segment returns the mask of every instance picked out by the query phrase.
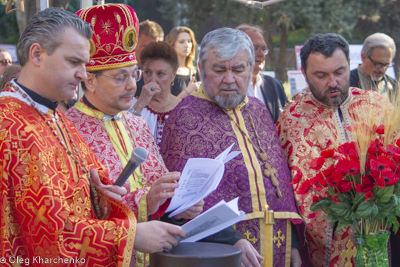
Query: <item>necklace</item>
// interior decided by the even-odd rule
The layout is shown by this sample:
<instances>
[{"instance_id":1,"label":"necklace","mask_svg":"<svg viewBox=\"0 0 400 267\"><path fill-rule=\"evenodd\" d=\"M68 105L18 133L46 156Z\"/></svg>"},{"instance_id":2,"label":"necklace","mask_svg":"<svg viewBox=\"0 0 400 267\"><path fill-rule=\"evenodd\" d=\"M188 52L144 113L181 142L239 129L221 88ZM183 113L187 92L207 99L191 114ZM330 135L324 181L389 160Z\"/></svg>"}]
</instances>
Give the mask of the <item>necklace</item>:
<instances>
[{"instance_id":1,"label":"necklace","mask_svg":"<svg viewBox=\"0 0 400 267\"><path fill-rule=\"evenodd\" d=\"M103 121L98 117L93 109L89 108L92 114L92 117L95 117L106 132L114 148L120 152L119 154L125 157L125 159L128 163L130 156L128 152L128 148L124 149L122 143L124 139L122 135L119 131L119 128L115 130L119 140L115 140L114 136L108 133L107 128ZM126 118L124 114L122 112L122 116L118 114L114 116L110 116L111 117L119 117L119 119L122 123L122 118L123 118L125 122L124 129L128 128L129 134L130 134L130 138L133 142L136 148L137 147L138 147L136 140ZM139 167L139 173L136 173L138 177L136 177L138 182L143 186L147 183L147 179L144 176L144 172L142 164L140 164ZM110 115L103 115L102 118L103 120L105 116L109 116ZM112 121L110 120L104 120L107 121Z\"/></svg>"},{"instance_id":2,"label":"necklace","mask_svg":"<svg viewBox=\"0 0 400 267\"><path fill-rule=\"evenodd\" d=\"M166 118L165 117L175 108L170 108L173 103L171 98L172 94L170 94L166 101L163 101L163 102L167 103L159 108L155 108L150 105L150 102L147 106L149 110L150 110L157 115L157 120L159 125L162 125L165 121Z\"/></svg>"},{"instance_id":3,"label":"necklace","mask_svg":"<svg viewBox=\"0 0 400 267\"><path fill-rule=\"evenodd\" d=\"M66 124L61 115L57 109L55 111L57 114L52 115L50 120L47 119L42 111L38 109L37 105L26 93L21 91L20 88L13 85L9 86L16 92L17 92L30 103L30 106L34 108L38 112L45 122L49 127L63 148L64 148L68 155L87 177L89 182L90 190L91 202L94 209L95 214L98 219L102 218L102 213L98 201L98 197L96 189L94 185L88 168L85 162L79 152L79 150L76 146L74 142ZM74 156L72 151L68 147L64 141L66 140L58 134L56 128L51 124L54 123L59 127L58 123L59 119L60 119L69 138L69 142L73 149L75 156Z\"/></svg>"},{"instance_id":4,"label":"necklace","mask_svg":"<svg viewBox=\"0 0 400 267\"><path fill-rule=\"evenodd\" d=\"M231 121L234 122L237 127L241 132L244 136L245 135L260 159L263 163L264 167L263 173L265 176L270 178L272 186L273 185L276 189L277 187L277 197L280 198L282 197L282 194L279 188L279 182L276 176L277 174L277 169L272 167L267 161L268 157L266 152L264 150L261 145L261 142L257 132L247 105L244 107L246 108L251 125L254 131L255 136L257 141L258 149L252 141L250 137L240 126L225 110L225 112L228 116Z\"/></svg>"}]
</instances>

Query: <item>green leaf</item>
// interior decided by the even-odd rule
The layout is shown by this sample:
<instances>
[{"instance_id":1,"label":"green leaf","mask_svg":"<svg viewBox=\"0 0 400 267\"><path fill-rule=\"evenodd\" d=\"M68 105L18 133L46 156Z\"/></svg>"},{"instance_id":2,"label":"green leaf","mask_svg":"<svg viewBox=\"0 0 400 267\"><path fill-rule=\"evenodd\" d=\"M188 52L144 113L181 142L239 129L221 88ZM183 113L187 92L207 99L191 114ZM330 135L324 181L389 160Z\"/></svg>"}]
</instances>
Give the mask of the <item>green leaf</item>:
<instances>
[{"instance_id":1,"label":"green leaf","mask_svg":"<svg viewBox=\"0 0 400 267\"><path fill-rule=\"evenodd\" d=\"M397 219L397 217L393 216L392 216L387 220L389 220L388 224L388 228L392 228L393 232L396 234L398 230L400 225Z\"/></svg>"},{"instance_id":2,"label":"green leaf","mask_svg":"<svg viewBox=\"0 0 400 267\"><path fill-rule=\"evenodd\" d=\"M333 198L335 195L335 191L332 187L328 187L327 192L327 194L328 196Z\"/></svg>"},{"instance_id":3,"label":"green leaf","mask_svg":"<svg viewBox=\"0 0 400 267\"><path fill-rule=\"evenodd\" d=\"M356 212L356 211L361 203L365 202L365 195L361 193L356 192L355 197L354 197L351 209L352 212ZM355 219L354 217L353 219Z\"/></svg>"},{"instance_id":4,"label":"green leaf","mask_svg":"<svg viewBox=\"0 0 400 267\"><path fill-rule=\"evenodd\" d=\"M336 231L338 231L345 227L350 226L353 224L352 220L346 220L342 219L344 220L339 220L338 227L337 225Z\"/></svg>"},{"instance_id":5,"label":"green leaf","mask_svg":"<svg viewBox=\"0 0 400 267\"><path fill-rule=\"evenodd\" d=\"M397 193L400 189L400 182L397 182L394 186L394 189Z\"/></svg>"},{"instance_id":6,"label":"green leaf","mask_svg":"<svg viewBox=\"0 0 400 267\"><path fill-rule=\"evenodd\" d=\"M392 212L393 207L394 207L393 203L386 203L388 204L380 205L378 204L379 211L377 215L373 217L375 218L373 219L379 220L386 219Z\"/></svg>"},{"instance_id":7,"label":"green leaf","mask_svg":"<svg viewBox=\"0 0 400 267\"><path fill-rule=\"evenodd\" d=\"M350 203L351 201L351 196L349 194L341 193L342 194L338 194L338 198L341 202L345 202Z\"/></svg>"},{"instance_id":8,"label":"green leaf","mask_svg":"<svg viewBox=\"0 0 400 267\"><path fill-rule=\"evenodd\" d=\"M353 200L353 203L358 205L365 201L365 195L361 193L357 192Z\"/></svg>"},{"instance_id":9,"label":"green leaf","mask_svg":"<svg viewBox=\"0 0 400 267\"><path fill-rule=\"evenodd\" d=\"M361 203L357 209L356 214L357 218L366 218L370 216L372 212L372 208L374 204L370 201L365 202Z\"/></svg>"},{"instance_id":10,"label":"green leaf","mask_svg":"<svg viewBox=\"0 0 400 267\"><path fill-rule=\"evenodd\" d=\"M392 195L393 195L394 186L380 188L375 186L374 191L373 189L373 194L376 200L380 203L386 203L390 200Z\"/></svg>"},{"instance_id":11,"label":"green leaf","mask_svg":"<svg viewBox=\"0 0 400 267\"><path fill-rule=\"evenodd\" d=\"M327 210L329 206L333 201L329 199L323 199L315 203L311 204L311 208L310 206L311 211L318 212L316 211L322 210L326 213Z\"/></svg>"},{"instance_id":12,"label":"green leaf","mask_svg":"<svg viewBox=\"0 0 400 267\"><path fill-rule=\"evenodd\" d=\"M349 214L351 206L348 204L344 202L340 202L338 203L334 203L329 206L329 209L340 217L344 217L349 216Z\"/></svg>"},{"instance_id":13,"label":"green leaf","mask_svg":"<svg viewBox=\"0 0 400 267\"><path fill-rule=\"evenodd\" d=\"M371 217L372 216L374 218L376 217L379 212L378 206L374 203L372 207Z\"/></svg>"}]
</instances>

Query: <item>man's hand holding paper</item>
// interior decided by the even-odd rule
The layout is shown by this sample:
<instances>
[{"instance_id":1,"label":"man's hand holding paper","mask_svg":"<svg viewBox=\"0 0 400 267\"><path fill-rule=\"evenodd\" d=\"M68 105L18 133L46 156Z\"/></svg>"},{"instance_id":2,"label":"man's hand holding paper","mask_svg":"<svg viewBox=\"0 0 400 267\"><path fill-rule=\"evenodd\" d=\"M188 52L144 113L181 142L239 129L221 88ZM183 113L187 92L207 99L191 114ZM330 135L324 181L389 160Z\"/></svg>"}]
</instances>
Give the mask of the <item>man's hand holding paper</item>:
<instances>
[{"instance_id":1,"label":"man's hand holding paper","mask_svg":"<svg viewBox=\"0 0 400 267\"><path fill-rule=\"evenodd\" d=\"M180 177L180 172L171 172L165 174L154 182L151 187L147 195L148 211L149 215L155 213L162 204L164 204L167 199L174 196L174 190L179 187L178 181Z\"/></svg>"},{"instance_id":2,"label":"man's hand holding paper","mask_svg":"<svg viewBox=\"0 0 400 267\"><path fill-rule=\"evenodd\" d=\"M185 211L173 217L176 219L192 219L200 215L203 210L204 204L204 200L199 201L201 202L196 203L196 204Z\"/></svg>"},{"instance_id":3,"label":"man's hand holding paper","mask_svg":"<svg viewBox=\"0 0 400 267\"><path fill-rule=\"evenodd\" d=\"M202 158L193 158L188 160L183 170L179 183L180 186L175 191L170 204L165 212L172 212L168 217L172 217L182 213L206 197L217 188L224 174L224 164L241 153L240 151L234 151L229 153L234 144L233 144L220 154L216 159Z\"/></svg>"}]
</instances>

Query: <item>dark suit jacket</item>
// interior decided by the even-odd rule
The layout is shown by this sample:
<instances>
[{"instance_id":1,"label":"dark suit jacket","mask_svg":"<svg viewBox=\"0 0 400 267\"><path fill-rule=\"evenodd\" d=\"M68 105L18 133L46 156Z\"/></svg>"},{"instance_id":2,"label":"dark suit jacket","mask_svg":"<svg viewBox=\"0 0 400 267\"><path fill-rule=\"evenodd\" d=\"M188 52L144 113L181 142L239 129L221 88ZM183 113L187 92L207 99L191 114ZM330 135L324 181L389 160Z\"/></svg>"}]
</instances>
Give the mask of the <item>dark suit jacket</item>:
<instances>
[{"instance_id":1,"label":"dark suit jacket","mask_svg":"<svg viewBox=\"0 0 400 267\"><path fill-rule=\"evenodd\" d=\"M275 124L278 119L280 114L284 108L288 100L285 94L284 89L280 81L267 75L260 75L262 79L262 83L260 87L266 106L270 113Z\"/></svg>"},{"instance_id":2,"label":"dark suit jacket","mask_svg":"<svg viewBox=\"0 0 400 267\"><path fill-rule=\"evenodd\" d=\"M349 86L352 87L356 87L362 89L367 90L369 89L363 88L361 87L360 80L358 73L358 72L357 68L350 71L350 82ZM396 81L394 80L389 76L385 74L385 81L391 83L394 89L395 88L396 90Z\"/></svg>"}]
</instances>

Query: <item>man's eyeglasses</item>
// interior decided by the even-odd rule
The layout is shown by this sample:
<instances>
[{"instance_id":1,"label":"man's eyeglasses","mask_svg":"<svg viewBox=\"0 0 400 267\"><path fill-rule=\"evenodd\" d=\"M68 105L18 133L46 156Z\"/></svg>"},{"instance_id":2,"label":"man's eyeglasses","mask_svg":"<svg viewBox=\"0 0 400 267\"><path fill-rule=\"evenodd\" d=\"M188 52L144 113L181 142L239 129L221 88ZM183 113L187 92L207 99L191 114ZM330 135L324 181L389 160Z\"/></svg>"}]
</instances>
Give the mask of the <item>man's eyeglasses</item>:
<instances>
[{"instance_id":1,"label":"man's eyeglasses","mask_svg":"<svg viewBox=\"0 0 400 267\"><path fill-rule=\"evenodd\" d=\"M267 55L269 51L267 47L262 47L254 46L255 52L258 52L259 50L263 52L264 55Z\"/></svg>"},{"instance_id":2,"label":"man's eyeglasses","mask_svg":"<svg viewBox=\"0 0 400 267\"><path fill-rule=\"evenodd\" d=\"M142 76L142 70L140 69L136 69L131 75L126 73L120 74L116 76L111 76L103 74L99 74L99 76L103 76L115 79L117 84L120 85L125 85L128 81L131 76L136 82L140 80Z\"/></svg>"},{"instance_id":3,"label":"man's eyeglasses","mask_svg":"<svg viewBox=\"0 0 400 267\"><path fill-rule=\"evenodd\" d=\"M3 66L12 65L12 61L8 60L0 60L0 64Z\"/></svg>"},{"instance_id":4,"label":"man's eyeglasses","mask_svg":"<svg viewBox=\"0 0 400 267\"><path fill-rule=\"evenodd\" d=\"M388 68L394 65L393 64L392 62L386 63L387 64L382 63L372 60L370 56L368 56L368 57L373 64L376 68L380 68L385 67L383 68Z\"/></svg>"}]
</instances>

